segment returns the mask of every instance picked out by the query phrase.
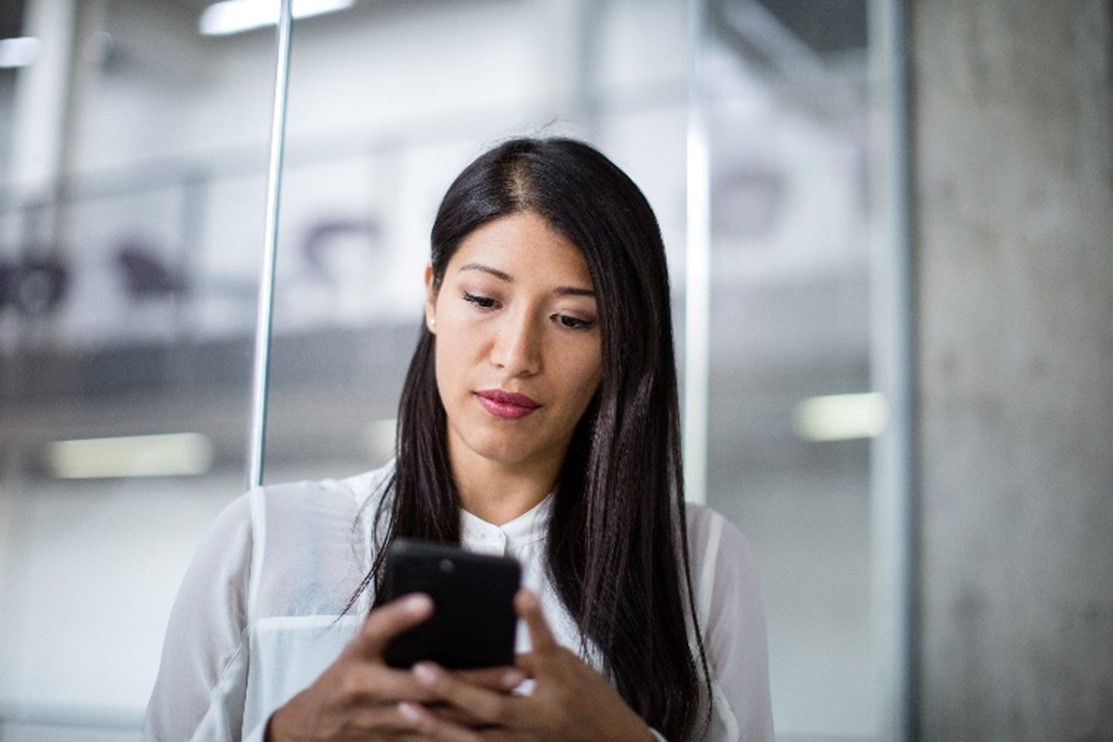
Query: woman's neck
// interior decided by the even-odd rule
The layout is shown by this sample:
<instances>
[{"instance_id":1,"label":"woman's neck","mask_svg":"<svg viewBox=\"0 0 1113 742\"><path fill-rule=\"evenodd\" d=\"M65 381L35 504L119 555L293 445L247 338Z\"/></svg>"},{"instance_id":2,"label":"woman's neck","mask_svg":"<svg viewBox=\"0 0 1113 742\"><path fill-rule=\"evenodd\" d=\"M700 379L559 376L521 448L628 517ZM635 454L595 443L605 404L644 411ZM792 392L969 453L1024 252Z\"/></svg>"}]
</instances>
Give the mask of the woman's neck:
<instances>
[{"instance_id":1,"label":"woman's neck","mask_svg":"<svg viewBox=\"0 0 1113 742\"><path fill-rule=\"evenodd\" d=\"M513 520L536 506L551 492L556 482L559 466L507 467L485 459L474 458L465 465L453 464L453 475L462 508L487 522L497 525L502 525Z\"/></svg>"}]
</instances>

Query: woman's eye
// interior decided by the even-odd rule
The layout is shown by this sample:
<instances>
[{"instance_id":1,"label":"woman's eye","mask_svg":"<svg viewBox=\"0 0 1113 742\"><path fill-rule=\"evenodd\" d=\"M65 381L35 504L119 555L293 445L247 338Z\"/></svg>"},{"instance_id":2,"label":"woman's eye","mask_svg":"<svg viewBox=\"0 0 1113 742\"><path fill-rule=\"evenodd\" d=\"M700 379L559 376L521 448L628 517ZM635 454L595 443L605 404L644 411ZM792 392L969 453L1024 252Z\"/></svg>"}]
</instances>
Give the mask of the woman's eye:
<instances>
[{"instance_id":1,"label":"woman's eye","mask_svg":"<svg viewBox=\"0 0 1113 742\"><path fill-rule=\"evenodd\" d=\"M467 292L464 292L464 300L481 308L490 308L494 307L496 303L494 299L487 297L471 294Z\"/></svg>"},{"instance_id":2,"label":"woman's eye","mask_svg":"<svg viewBox=\"0 0 1113 742\"><path fill-rule=\"evenodd\" d=\"M583 319L569 315L557 315L556 320L563 326L572 329L590 329L595 325L595 321Z\"/></svg>"}]
</instances>

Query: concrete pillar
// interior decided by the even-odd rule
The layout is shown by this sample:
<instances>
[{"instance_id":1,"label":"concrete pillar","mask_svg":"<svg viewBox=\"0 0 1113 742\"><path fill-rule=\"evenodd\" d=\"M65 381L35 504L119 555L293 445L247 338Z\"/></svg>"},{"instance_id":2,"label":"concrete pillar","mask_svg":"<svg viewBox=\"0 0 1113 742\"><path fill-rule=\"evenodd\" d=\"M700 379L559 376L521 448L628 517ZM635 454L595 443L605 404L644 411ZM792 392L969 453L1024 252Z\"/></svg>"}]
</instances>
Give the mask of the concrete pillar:
<instances>
[{"instance_id":1,"label":"concrete pillar","mask_svg":"<svg viewBox=\"0 0 1113 742\"><path fill-rule=\"evenodd\" d=\"M1113 66L1110 1L1020 2L1013 0L912 0L909 4L912 108L913 236L918 298L918 578L918 730L924 740L1034 741L1113 740Z\"/></svg>"}]
</instances>

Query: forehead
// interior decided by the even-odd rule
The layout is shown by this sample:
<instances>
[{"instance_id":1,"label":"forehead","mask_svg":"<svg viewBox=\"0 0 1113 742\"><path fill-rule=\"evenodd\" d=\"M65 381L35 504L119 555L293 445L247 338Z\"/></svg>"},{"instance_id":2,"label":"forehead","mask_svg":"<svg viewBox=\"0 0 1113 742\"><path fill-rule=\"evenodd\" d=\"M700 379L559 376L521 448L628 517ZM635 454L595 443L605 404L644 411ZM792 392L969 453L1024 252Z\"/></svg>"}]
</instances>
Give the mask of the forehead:
<instances>
[{"instance_id":1,"label":"forehead","mask_svg":"<svg viewBox=\"0 0 1113 742\"><path fill-rule=\"evenodd\" d=\"M589 288L592 284L589 268L581 250L570 240L554 228L541 216L532 212L521 212L499 217L483 224L466 236L449 262L446 273L451 274L480 267L489 268L505 273L507 278L518 280L548 278L573 279Z\"/></svg>"}]
</instances>

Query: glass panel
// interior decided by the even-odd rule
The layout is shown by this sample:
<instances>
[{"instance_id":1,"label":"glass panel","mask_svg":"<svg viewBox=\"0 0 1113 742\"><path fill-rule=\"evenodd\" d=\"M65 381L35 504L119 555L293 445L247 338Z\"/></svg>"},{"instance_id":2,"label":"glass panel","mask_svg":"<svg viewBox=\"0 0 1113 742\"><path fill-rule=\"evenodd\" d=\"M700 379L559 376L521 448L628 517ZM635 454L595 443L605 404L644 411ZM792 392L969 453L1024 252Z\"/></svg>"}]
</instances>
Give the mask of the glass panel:
<instances>
[{"instance_id":1,"label":"glass panel","mask_svg":"<svg viewBox=\"0 0 1113 742\"><path fill-rule=\"evenodd\" d=\"M154 673L169 605L191 552L219 509L242 490L255 293L262 236L264 180L274 49L269 29L207 39L196 34L202 0L32 0L35 8L66 8L83 32L67 35L65 62L81 38L81 70L70 87L45 80L47 100L70 99L66 116L23 98L24 71L0 70L0 260L20 277L18 301L6 292L0 311L2 422L0 429L0 734L5 739L134 739ZM515 134L572 134L596 142L640 183L657 211L670 253L678 329L683 328L688 36L686 4L677 0L470 0L450 4L396 1L368 3L296 24L280 237L266 481L344 476L381 463L390 454L397 397L421 316L421 280L434 208L455 172L489 144ZM813 396L869 391L865 183L864 4L840 3L832 15L792 13L807 3L712 2L709 60L713 197L709 501L748 533L757 555L768 613L774 709L781 740L870 738L873 710L868 612L868 442L862 438L821 442L803 426ZM153 433L197 433L147 450L147 462L177 455L204 465L204 474L60 479L53 441ZM61 161L65 188L41 190L25 182L51 157L29 158L28 141ZM59 260L67 280L64 295L52 305L50 264L35 274L23 271L32 258ZM129 442L126 463L139 466L139 442Z\"/></svg>"},{"instance_id":2,"label":"glass panel","mask_svg":"<svg viewBox=\"0 0 1113 742\"><path fill-rule=\"evenodd\" d=\"M429 230L441 195L462 167L490 144L513 135L569 134L594 141L632 174L656 205L669 244L679 249L683 238L687 51L685 4L673 2L552 2L372 3L295 29L276 301L265 481L349 475L384 462L391 454L398 396L423 314L423 270L429 254Z\"/></svg>"},{"instance_id":3,"label":"glass panel","mask_svg":"<svg viewBox=\"0 0 1113 742\"><path fill-rule=\"evenodd\" d=\"M287 180L284 203L267 481L352 474L388 458L397 396L421 317L420 278L433 211L450 178L488 143L510 135L566 132L592 140L621 164L645 190L658 213L670 252L678 327L683 329L687 91L687 9L683 2L558 3L468 3L438 6L368 7L339 23L301 28L295 38ZM706 53L711 101L713 218L709 502L737 522L752 540L761 570L769 620L774 713L784 739L870 738L874 716L869 615L869 441L860 430L846 440L819 441L802 427L812 397L869 391L868 294L864 3L848 3L818 28L792 4L710 3L712 32ZM840 400L868 417L872 397Z\"/></svg>"},{"instance_id":4,"label":"glass panel","mask_svg":"<svg viewBox=\"0 0 1113 742\"><path fill-rule=\"evenodd\" d=\"M713 3L713 38L707 50L711 94L712 252L709 502L740 525L752 542L761 572L769 631L773 701L779 740L872 739L875 709L870 621L869 440L880 424L878 400L869 394L869 284L868 239L871 214L868 193L865 2L829 2L821 13L813 3L764 1Z\"/></svg>"},{"instance_id":5,"label":"glass panel","mask_svg":"<svg viewBox=\"0 0 1113 742\"><path fill-rule=\"evenodd\" d=\"M0 546L0 736L7 740L136 740L159 658L170 603L198 540L221 507L242 490L255 293L262 235L265 164L273 73L273 33L216 40L198 35L200 3L162 0L30 0L4 3L0 16L0 37L38 37L38 55L29 66L0 69Z\"/></svg>"}]
</instances>

